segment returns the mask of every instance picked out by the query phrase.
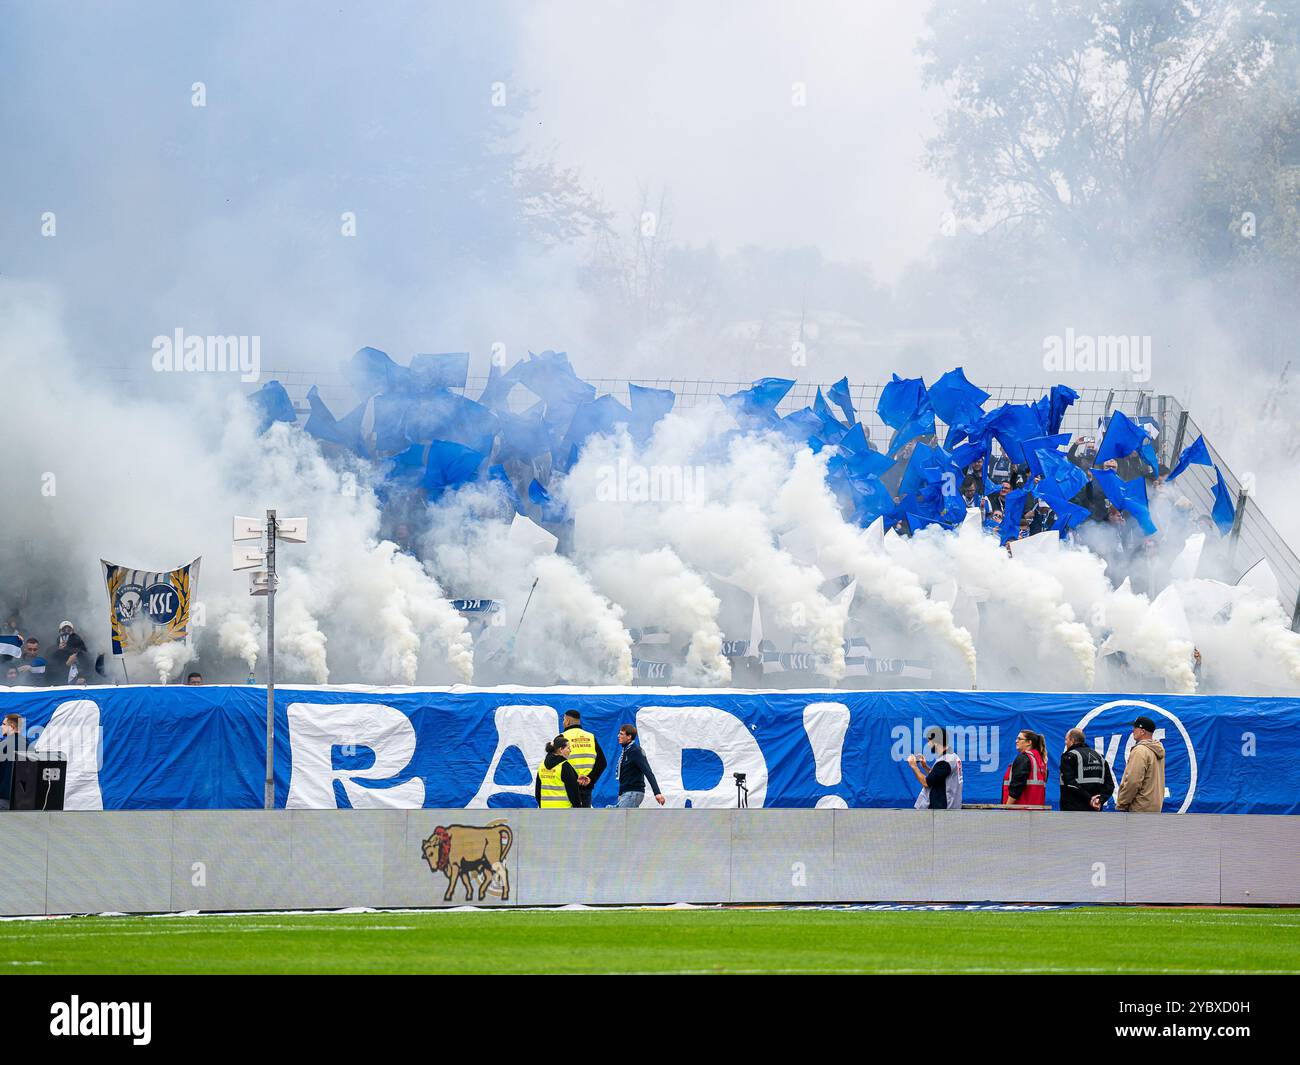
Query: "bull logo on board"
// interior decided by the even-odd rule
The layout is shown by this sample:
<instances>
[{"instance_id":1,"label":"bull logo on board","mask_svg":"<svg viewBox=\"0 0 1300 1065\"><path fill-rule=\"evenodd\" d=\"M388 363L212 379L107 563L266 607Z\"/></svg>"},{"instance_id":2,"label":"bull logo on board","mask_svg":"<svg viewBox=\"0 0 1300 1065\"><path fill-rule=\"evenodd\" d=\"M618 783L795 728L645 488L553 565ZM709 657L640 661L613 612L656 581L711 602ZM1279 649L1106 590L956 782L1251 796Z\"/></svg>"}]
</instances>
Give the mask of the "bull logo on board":
<instances>
[{"instance_id":1,"label":"bull logo on board","mask_svg":"<svg viewBox=\"0 0 1300 1065\"><path fill-rule=\"evenodd\" d=\"M513 834L506 821L497 819L484 826L449 825L436 827L430 837L422 842L422 855L433 873L443 872L448 881L443 900L450 901L458 880L464 888L466 901L473 900L472 877L478 879L478 901L482 901L488 893L499 895L503 902L509 898L509 875L505 862L513 842Z\"/></svg>"}]
</instances>

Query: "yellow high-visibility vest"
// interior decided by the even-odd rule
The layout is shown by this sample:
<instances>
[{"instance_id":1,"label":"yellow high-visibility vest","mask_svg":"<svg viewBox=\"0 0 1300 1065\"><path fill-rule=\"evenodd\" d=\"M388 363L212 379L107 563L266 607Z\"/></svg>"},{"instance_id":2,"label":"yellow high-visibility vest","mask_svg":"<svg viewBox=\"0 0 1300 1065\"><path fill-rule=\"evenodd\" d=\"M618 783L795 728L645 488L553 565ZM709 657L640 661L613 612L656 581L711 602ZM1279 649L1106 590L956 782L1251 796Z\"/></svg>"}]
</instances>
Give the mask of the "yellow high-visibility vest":
<instances>
[{"instance_id":1,"label":"yellow high-visibility vest","mask_svg":"<svg viewBox=\"0 0 1300 1065\"><path fill-rule=\"evenodd\" d=\"M540 783L540 808L572 808L562 777L562 771L565 764L564 760L557 762L554 767L547 769L544 758L537 772Z\"/></svg>"},{"instance_id":2,"label":"yellow high-visibility vest","mask_svg":"<svg viewBox=\"0 0 1300 1065\"><path fill-rule=\"evenodd\" d=\"M563 735L569 740L571 752L567 759L573 766L575 772L579 777L590 775L596 760L596 740L593 734L577 726L564 730Z\"/></svg>"}]
</instances>

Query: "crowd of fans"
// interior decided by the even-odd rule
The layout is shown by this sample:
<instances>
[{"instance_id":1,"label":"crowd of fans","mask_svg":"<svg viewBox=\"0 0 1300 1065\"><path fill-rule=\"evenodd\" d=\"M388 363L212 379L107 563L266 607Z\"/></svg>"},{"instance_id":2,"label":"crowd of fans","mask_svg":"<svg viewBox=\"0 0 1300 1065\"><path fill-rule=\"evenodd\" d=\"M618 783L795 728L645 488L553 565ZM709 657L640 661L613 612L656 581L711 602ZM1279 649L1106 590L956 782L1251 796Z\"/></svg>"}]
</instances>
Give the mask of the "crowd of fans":
<instances>
[{"instance_id":1,"label":"crowd of fans","mask_svg":"<svg viewBox=\"0 0 1300 1065\"><path fill-rule=\"evenodd\" d=\"M4 654L1 658L5 686L48 686L85 685L91 682L94 669L86 643L70 620L62 621L56 634L43 651L41 641L36 635L24 634L19 616L14 615L7 619L2 636L6 638L0 644ZM97 665L102 670L102 655Z\"/></svg>"},{"instance_id":2,"label":"crowd of fans","mask_svg":"<svg viewBox=\"0 0 1300 1065\"><path fill-rule=\"evenodd\" d=\"M1171 580L1170 567L1192 534L1204 534L1205 540L1197 570L1199 576L1227 578L1224 539L1210 514L1196 514L1192 504L1175 486L1165 484L1170 469L1162 464L1157 475L1152 477L1142 457L1135 453L1120 459L1107 460L1099 468L1114 471L1125 481L1145 476L1155 533L1148 535L1137 520L1107 499L1100 485L1091 480L1070 502L1085 508L1090 516L1066 534L1107 561L1107 574L1117 587L1126 577L1133 591L1154 596ZM1015 465L1004 454L992 462L986 482L983 458L965 469L960 491L967 508L980 508L985 528L995 532L1004 525L1008 495L1022 487L1029 490L1019 522L1019 539L1054 529L1057 518L1049 503L1034 491L1041 478L1027 465ZM1096 439L1084 436L1071 443L1066 459L1085 471L1092 469L1097 451ZM990 482L995 490L984 492Z\"/></svg>"}]
</instances>

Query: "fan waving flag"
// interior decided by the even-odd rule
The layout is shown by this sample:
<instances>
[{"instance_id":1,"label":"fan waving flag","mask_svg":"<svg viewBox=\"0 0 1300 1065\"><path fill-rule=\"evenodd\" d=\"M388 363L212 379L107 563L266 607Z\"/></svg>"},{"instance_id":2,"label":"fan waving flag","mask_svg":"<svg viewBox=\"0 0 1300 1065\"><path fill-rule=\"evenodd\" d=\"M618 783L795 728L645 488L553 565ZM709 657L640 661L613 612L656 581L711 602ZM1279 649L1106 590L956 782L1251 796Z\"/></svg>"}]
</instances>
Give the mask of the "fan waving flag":
<instances>
[{"instance_id":1,"label":"fan waving flag","mask_svg":"<svg viewBox=\"0 0 1300 1065\"><path fill-rule=\"evenodd\" d=\"M1167 481L1172 481L1184 472L1191 464L1198 464L1212 467L1214 464L1202 436L1182 451L1178 458L1174 468L1167 477Z\"/></svg>"},{"instance_id":2,"label":"fan waving flag","mask_svg":"<svg viewBox=\"0 0 1300 1065\"><path fill-rule=\"evenodd\" d=\"M191 610L196 597L200 558L169 571L149 572L129 568L100 560L110 606L110 627L113 655L142 652L145 648L188 638Z\"/></svg>"}]
</instances>

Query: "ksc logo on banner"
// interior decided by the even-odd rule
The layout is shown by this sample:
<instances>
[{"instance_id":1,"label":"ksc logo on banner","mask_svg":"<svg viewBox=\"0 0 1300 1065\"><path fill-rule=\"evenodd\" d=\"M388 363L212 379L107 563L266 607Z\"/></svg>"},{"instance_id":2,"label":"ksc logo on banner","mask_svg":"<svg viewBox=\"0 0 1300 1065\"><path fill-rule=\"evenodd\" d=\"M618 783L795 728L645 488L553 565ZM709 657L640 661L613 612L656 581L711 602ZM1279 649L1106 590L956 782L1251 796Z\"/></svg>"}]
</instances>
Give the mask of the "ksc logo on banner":
<instances>
[{"instance_id":1,"label":"ksc logo on banner","mask_svg":"<svg viewBox=\"0 0 1300 1065\"><path fill-rule=\"evenodd\" d=\"M1197 781L1197 762L1195 748L1187 729L1175 714L1154 703L1130 698L1105 703L1088 712L1075 726L1083 730L1096 750L1110 762L1117 784L1121 780L1128 756L1133 746L1132 725L1136 717L1144 715L1152 717L1157 726L1154 737L1165 748L1165 812L1187 813L1195 794Z\"/></svg>"}]
</instances>

